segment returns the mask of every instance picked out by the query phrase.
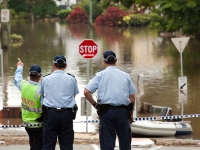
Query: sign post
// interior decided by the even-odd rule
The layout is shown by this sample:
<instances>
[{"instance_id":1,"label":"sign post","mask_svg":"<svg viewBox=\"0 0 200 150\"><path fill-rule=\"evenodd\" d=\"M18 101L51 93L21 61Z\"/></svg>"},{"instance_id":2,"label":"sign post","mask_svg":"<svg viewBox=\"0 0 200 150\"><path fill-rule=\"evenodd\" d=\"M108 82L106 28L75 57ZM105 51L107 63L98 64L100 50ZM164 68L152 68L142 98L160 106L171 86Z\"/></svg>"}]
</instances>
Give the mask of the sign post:
<instances>
[{"instance_id":1,"label":"sign post","mask_svg":"<svg viewBox=\"0 0 200 150\"><path fill-rule=\"evenodd\" d=\"M180 54L181 71L181 78L180 76L178 80L179 85L178 90L179 88L179 102L182 102L182 115L183 113L183 102L187 102L187 77L183 77L183 67L182 58L182 54L189 40L189 37L182 37L180 38L171 38L172 41L179 52Z\"/></svg>"},{"instance_id":2,"label":"sign post","mask_svg":"<svg viewBox=\"0 0 200 150\"><path fill-rule=\"evenodd\" d=\"M83 40L79 46L79 52L81 56L85 59L87 59L87 83L89 80L89 59L91 59L96 55L98 51L98 47L96 43L91 39L87 39ZM86 107L88 107L88 103L87 105L88 101L86 100L85 99L86 106L85 104L86 108L85 107L86 111L86 120L88 120L88 110L90 110ZM88 121L86 124L86 134L88 131Z\"/></svg>"}]
</instances>

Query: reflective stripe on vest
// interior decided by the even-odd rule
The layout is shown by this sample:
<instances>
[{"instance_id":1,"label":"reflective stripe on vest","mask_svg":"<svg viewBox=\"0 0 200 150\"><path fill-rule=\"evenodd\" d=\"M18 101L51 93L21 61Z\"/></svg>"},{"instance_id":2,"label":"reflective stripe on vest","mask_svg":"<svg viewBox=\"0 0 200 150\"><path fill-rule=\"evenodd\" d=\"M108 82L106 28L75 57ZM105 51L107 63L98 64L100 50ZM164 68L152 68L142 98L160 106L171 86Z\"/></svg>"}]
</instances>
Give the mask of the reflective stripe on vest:
<instances>
[{"instance_id":1,"label":"reflective stripe on vest","mask_svg":"<svg viewBox=\"0 0 200 150\"><path fill-rule=\"evenodd\" d=\"M42 108L33 108L23 104L22 102L21 105L22 108L31 112L36 112L37 113L42 112Z\"/></svg>"}]
</instances>

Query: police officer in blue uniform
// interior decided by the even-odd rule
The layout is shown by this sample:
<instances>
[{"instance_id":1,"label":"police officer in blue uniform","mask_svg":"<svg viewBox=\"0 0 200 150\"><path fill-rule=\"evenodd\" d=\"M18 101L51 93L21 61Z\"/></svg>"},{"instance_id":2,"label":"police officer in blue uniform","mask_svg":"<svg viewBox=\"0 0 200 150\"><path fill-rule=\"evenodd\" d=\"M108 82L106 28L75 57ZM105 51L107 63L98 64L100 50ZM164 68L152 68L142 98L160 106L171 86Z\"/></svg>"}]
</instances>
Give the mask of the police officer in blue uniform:
<instances>
[{"instance_id":1,"label":"police officer in blue uniform","mask_svg":"<svg viewBox=\"0 0 200 150\"><path fill-rule=\"evenodd\" d=\"M85 91L84 89L84 94L87 99L97 110L100 119L99 132L100 144L101 150L114 150L116 138L116 134L118 137L120 150L131 150L131 131L130 124L133 120L133 111L135 98L134 94L136 93L136 89L134 84L131 79L130 75L123 71L117 69L116 64L117 60L116 55L113 51L109 50L103 53L104 63L106 69L95 74L93 78L89 82L86 86ZM98 99L96 103L92 95L92 94L98 89Z\"/></svg>"},{"instance_id":2,"label":"police officer in blue uniform","mask_svg":"<svg viewBox=\"0 0 200 150\"><path fill-rule=\"evenodd\" d=\"M79 93L78 87L77 84L75 77L70 74L65 72L64 70L65 70L67 66L66 59L64 56L58 55L56 57L55 55L53 62L53 66L54 72L46 76L42 79L41 85L40 94L43 95L43 112L44 116L43 129L43 150L55 150L56 143L57 141L57 136L59 141L60 149L63 150L73 150L74 135L73 124L73 109L76 104L75 97L75 95Z\"/></svg>"}]
</instances>

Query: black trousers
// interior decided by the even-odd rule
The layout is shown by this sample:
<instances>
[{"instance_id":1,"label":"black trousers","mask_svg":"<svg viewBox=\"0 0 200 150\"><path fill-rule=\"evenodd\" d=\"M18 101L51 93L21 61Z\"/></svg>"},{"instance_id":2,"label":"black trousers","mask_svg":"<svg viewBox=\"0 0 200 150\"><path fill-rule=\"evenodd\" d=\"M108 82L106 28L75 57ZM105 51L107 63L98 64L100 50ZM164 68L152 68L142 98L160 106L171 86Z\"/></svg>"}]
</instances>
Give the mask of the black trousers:
<instances>
[{"instance_id":1,"label":"black trousers","mask_svg":"<svg viewBox=\"0 0 200 150\"><path fill-rule=\"evenodd\" d=\"M25 127L25 129L27 132L29 136L29 140L30 150L42 150L42 141L43 129L42 127L38 128L31 128Z\"/></svg>"},{"instance_id":2,"label":"black trousers","mask_svg":"<svg viewBox=\"0 0 200 150\"><path fill-rule=\"evenodd\" d=\"M48 119L43 122L43 150L55 150L56 143L58 138L59 145L61 150L73 150L74 135L73 124L73 116L72 109L68 110L62 110L58 111L50 109L51 110L47 110L47 117Z\"/></svg>"},{"instance_id":3,"label":"black trousers","mask_svg":"<svg viewBox=\"0 0 200 150\"><path fill-rule=\"evenodd\" d=\"M131 150L131 130L130 123L128 117L127 108L117 107L109 107L106 113L103 113L101 117L100 118L99 135L100 141L100 146L101 150L114 150L115 146L116 138L116 135L118 138L120 150Z\"/></svg>"}]
</instances>

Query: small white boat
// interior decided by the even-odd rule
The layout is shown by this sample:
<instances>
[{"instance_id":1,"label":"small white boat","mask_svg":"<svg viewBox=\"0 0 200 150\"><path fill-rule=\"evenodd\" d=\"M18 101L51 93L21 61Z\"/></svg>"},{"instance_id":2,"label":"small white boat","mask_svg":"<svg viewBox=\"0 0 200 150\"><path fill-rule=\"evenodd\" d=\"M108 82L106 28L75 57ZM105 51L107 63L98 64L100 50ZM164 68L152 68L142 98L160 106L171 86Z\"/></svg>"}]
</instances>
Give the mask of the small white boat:
<instances>
[{"instance_id":1,"label":"small white boat","mask_svg":"<svg viewBox=\"0 0 200 150\"><path fill-rule=\"evenodd\" d=\"M131 124L131 131L133 135L136 134L134 135L152 136L163 136L161 137L168 136L184 135L188 135L191 134L193 130L192 129L192 125L191 127L190 122L183 122L185 121L177 122L171 122L153 121L136 121Z\"/></svg>"}]
</instances>

